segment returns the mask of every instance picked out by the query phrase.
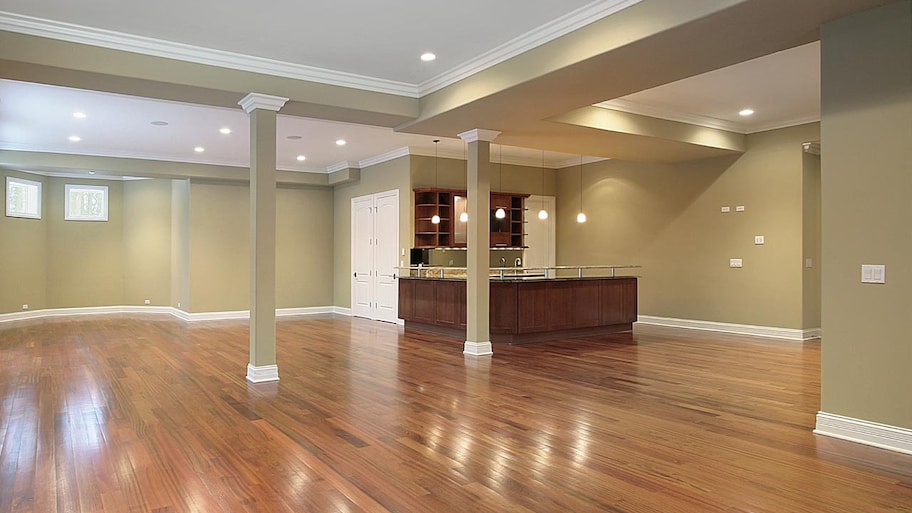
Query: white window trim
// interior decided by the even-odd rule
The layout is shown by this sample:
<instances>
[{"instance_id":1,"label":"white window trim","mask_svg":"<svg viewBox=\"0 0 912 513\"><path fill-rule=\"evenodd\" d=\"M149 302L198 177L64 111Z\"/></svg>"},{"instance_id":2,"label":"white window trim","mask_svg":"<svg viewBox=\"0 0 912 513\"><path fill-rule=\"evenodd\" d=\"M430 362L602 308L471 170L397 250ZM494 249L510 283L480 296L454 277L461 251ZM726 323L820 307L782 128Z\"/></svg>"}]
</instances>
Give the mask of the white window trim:
<instances>
[{"instance_id":1,"label":"white window trim","mask_svg":"<svg viewBox=\"0 0 912 513\"><path fill-rule=\"evenodd\" d=\"M6 206L6 217L12 217L34 219L41 219L42 215L42 183L40 182L11 176L7 176L6 179L5 198ZM37 213L33 214L16 212L11 212L11 204L9 200L10 183L16 183L27 186L32 186L37 188Z\"/></svg>"},{"instance_id":2,"label":"white window trim","mask_svg":"<svg viewBox=\"0 0 912 513\"><path fill-rule=\"evenodd\" d=\"M109 201L108 186L73 184L65 184L65 207L64 212L66 221L108 221L108 205ZM72 189L83 190L103 191L104 195L102 215L97 217L76 215L70 215L70 192Z\"/></svg>"}]
</instances>

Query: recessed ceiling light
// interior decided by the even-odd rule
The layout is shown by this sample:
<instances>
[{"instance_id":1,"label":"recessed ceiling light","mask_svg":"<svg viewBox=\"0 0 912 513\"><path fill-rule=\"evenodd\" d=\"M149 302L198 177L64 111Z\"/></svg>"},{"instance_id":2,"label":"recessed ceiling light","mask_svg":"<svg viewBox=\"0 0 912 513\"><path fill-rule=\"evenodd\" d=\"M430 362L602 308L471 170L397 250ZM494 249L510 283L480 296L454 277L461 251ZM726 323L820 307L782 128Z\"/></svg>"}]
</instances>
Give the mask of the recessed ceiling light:
<instances>
[{"instance_id":1,"label":"recessed ceiling light","mask_svg":"<svg viewBox=\"0 0 912 513\"><path fill-rule=\"evenodd\" d=\"M91 175L94 175L96 172L92 170L91 169L88 173Z\"/></svg>"},{"instance_id":2,"label":"recessed ceiling light","mask_svg":"<svg viewBox=\"0 0 912 513\"><path fill-rule=\"evenodd\" d=\"M306 156L304 155L299 155L296 157L297 161L301 162L306 160Z\"/></svg>"},{"instance_id":3,"label":"recessed ceiling light","mask_svg":"<svg viewBox=\"0 0 912 513\"><path fill-rule=\"evenodd\" d=\"M167 126L169 123L165 121L152 121L151 124L155 126Z\"/></svg>"},{"instance_id":4,"label":"recessed ceiling light","mask_svg":"<svg viewBox=\"0 0 912 513\"><path fill-rule=\"evenodd\" d=\"M302 139L302 136L298 135L291 135L286 137L288 138L286 139L293 140L298 140Z\"/></svg>"},{"instance_id":5,"label":"recessed ceiling light","mask_svg":"<svg viewBox=\"0 0 912 513\"><path fill-rule=\"evenodd\" d=\"M81 139L80 137L76 135L69 136L69 141L73 142L77 142L81 141Z\"/></svg>"},{"instance_id":6,"label":"recessed ceiling light","mask_svg":"<svg viewBox=\"0 0 912 513\"><path fill-rule=\"evenodd\" d=\"M205 148L201 147L202 146L198 146L194 148L194 151L198 153L201 153L205 151Z\"/></svg>"},{"instance_id":7,"label":"recessed ceiling light","mask_svg":"<svg viewBox=\"0 0 912 513\"><path fill-rule=\"evenodd\" d=\"M84 119L86 118L86 114L85 113L80 111L77 111L73 113L73 117L80 119Z\"/></svg>"},{"instance_id":8,"label":"recessed ceiling light","mask_svg":"<svg viewBox=\"0 0 912 513\"><path fill-rule=\"evenodd\" d=\"M739 115L742 116L750 116L754 114L754 110L749 108L747 108L740 111L739 110Z\"/></svg>"},{"instance_id":9,"label":"recessed ceiling light","mask_svg":"<svg viewBox=\"0 0 912 513\"><path fill-rule=\"evenodd\" d=\"M421 55L421 60L425 62L429 62L434 60L436 59L436 55L434 53L430 52L426 52Z\"/></svg>"},{"instance_id":10,"label":"recessed ceiling light","mask_svg":"<svg viewBox=\"0 0 912 513\"><path fill-rule=\"evenodd\" d=\"M347 141L343 139L339 139L334 143L339 146L343 146L347 144Z\"/></svg>"},{"instance_id":11,"label":"recessed ceiling light","mask_svg":"<svg viewBox=\"0 0 912 513\"><path fill-rule=\"evenodd\" d=\"M227 135L231 133L231 129L226 127L224 127L219 129L219 132L224 135Z\"/></svg>"}]
</instances>

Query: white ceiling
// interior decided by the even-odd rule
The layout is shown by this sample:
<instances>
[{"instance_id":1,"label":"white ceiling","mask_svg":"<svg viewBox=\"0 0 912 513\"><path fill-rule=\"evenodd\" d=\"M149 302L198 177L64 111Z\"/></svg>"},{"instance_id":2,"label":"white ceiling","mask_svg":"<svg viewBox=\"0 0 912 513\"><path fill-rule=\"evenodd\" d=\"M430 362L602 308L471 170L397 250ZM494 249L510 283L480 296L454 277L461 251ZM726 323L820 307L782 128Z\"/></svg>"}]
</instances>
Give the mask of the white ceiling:
<instances>
[{"instance_id":1,"label":"white ceiling","mask_svg":"<svg viewBox=\"0 0 912 513\"><path fill-rule=\"evenodd\" d=\"M182 2L167 0L142 4L103 0L75 3L64 0L3 0L0 22L15 22L21 32L28 23L59 28L61 23L75 24L70 33L100 35L99 30L116 30L138 43L137 36L161 39L166 46L175 43L199 46L200 52L237 52L322 69L331 75L342 72L360 75L364 83L392 81L416 92L431 83L438 84L493 63L497 59L608 14L640 0L584 1L513 0L496 2L465 1L456 9L441 9L417 2L380 3L368 0L337 2L299 2L279 0L270 3L269 11L251 11L248 3L237 0ZM127 157L240 166L248 165L248 122L243 110L193 105L0 79L0 149ZM819 45L814 43L598 104L603 107L746 133L819 119ZM434 154L434 137L401 133L391 129L280 115L278 122L278 169L325 172L344 167L360 167L385 155ZM539 166L543 155L539 150L504 148L504 162ZM578 162L577 156L545 151L546 166L559 167ZM441 137L440 156L462 157L463 142ZM418 60L420 53L433 50L439 58L429 65ZM752 118L741 118L736 113L745 106L757 110ZM71 116L76 109L87 113L84 120ZM233 129L227 137L217 131L224 126ZM349 142L341 148L334 143L341 137ZM73 134L82 138L77 144L66 139ZM167 121L168 126L153 126L151 121ZM207 148L202 154L193 152L195 145ZM308 157L303 163L296 161L297 154Z\"/></svg>"}]
</instances>

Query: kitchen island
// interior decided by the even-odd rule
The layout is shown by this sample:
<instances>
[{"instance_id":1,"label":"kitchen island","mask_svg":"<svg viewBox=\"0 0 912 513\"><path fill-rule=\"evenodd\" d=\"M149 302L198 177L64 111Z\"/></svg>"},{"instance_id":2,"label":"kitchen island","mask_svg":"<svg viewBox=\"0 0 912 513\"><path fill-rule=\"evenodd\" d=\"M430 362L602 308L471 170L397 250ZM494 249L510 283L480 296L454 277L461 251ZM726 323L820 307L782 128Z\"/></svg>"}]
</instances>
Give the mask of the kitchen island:
<instances>
[{"instance_id":1,"label":"kitchen island","mask_svg":"<svg viewBox=\"0 0 912 513\"><path fill-rule=\"evenodd\" d=\"M637 266L564 266L539 269L496 268L491 270L490 285L490 334L492 343L525 343L604 334L630 330L637 317L637 278L633 276L618 276L618 270L624 272ZM405 329L435 333L464 338L466 330L466 294L465 269L457 268L402 268L399 280L399 317L405 321Z\"/></svg>"}]
</instances>

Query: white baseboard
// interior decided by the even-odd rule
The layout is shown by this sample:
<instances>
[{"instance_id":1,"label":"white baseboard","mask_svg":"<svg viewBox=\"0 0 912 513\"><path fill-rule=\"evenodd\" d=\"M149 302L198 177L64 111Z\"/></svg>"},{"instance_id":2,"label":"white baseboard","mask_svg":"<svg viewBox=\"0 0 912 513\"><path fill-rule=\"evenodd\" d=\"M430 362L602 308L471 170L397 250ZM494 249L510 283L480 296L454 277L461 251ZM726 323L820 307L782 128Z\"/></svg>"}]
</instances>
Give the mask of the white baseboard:
<instances>
[{"instance_id":1,"label":"white baseboard","mask_svg":"<svg viewBox=\"0 0 912 513\"><path fill-rule=\"evenodd\" d=\"M185 313L170 306L106 306L102 307L89 307L67 308L32 310L12 313L0 314L0 323L7 322L53 317L131 313L158 314L167 314L180 317L179 313Z\"/></svg>"},{"instance_id":2,"label":"white baseboard","mask_svg":"<svg viewBox=\"0 0 912 513\"><path fill-rule=\"evenodd\" d=\"M261 383L266 382L279 381L278 369L276 365L255 366L248 363L246 379L252 383Z\"/></svg>"},{"instance_id":3,"label":"white baseboard","mask_svg":"<svg viewBox=\"0 0 912 513\"><path fill-rule=\"evenodd\" d=\"M352 316L352 312L351 308L336 306L333 307L333 312L331 313L340 314L338 315Z\"/></svg>"},{"instance_id":4,"label":"white baseboard","mask_svg":"<svg viewBox=\"0 0 912 513\"><path fill-rule=\"evenodd\" d=\"M817 413L814 433L890 450L907 454L912 454L912 430L828 413L822 411Z\"/></svg>"},{"instance_id":5,"label":"white baseboard","mask_svg":"<svg viewBox=\"0 0 912 513\"><path fill-rule=\"evenodd\" d=\"M474 356L487 356L493 354L492 346L491 342L474 342L466 341L464 345L464 354Z\"/></svg>"},{"instance_id":6,"label":"white baseboard","mask_svg":"<svg viewBox=\"0 0 912 513\"><path fill-rule=\"evenodd\" d=\"M708 321L683 319L653 316L639 315L637 324L665 326L743 335L748 335L797 341L805 341L820 337L821 328L807 329L794 329L775 327L737 324Z\"/></svg>"},{"instance_id":7,"label":"white baseboard","mask_svg":"<svg viewBox=\"0 0 912 513\"><path fill-rule=\"evenodd\" d=\"M76 316L131 313L156 314L168 314L181 320L193 322L198 321L229 320L248 319L250 311L188 312L169 306L106 306L104 307L89 307L46 309L0 314L0 323L33 319L64 316ZM331 306L318 307L286 308L276 310L276 317L298 316L331 313L350 316L352 311L348 308Z\"/></svg>"}]
</instances>

